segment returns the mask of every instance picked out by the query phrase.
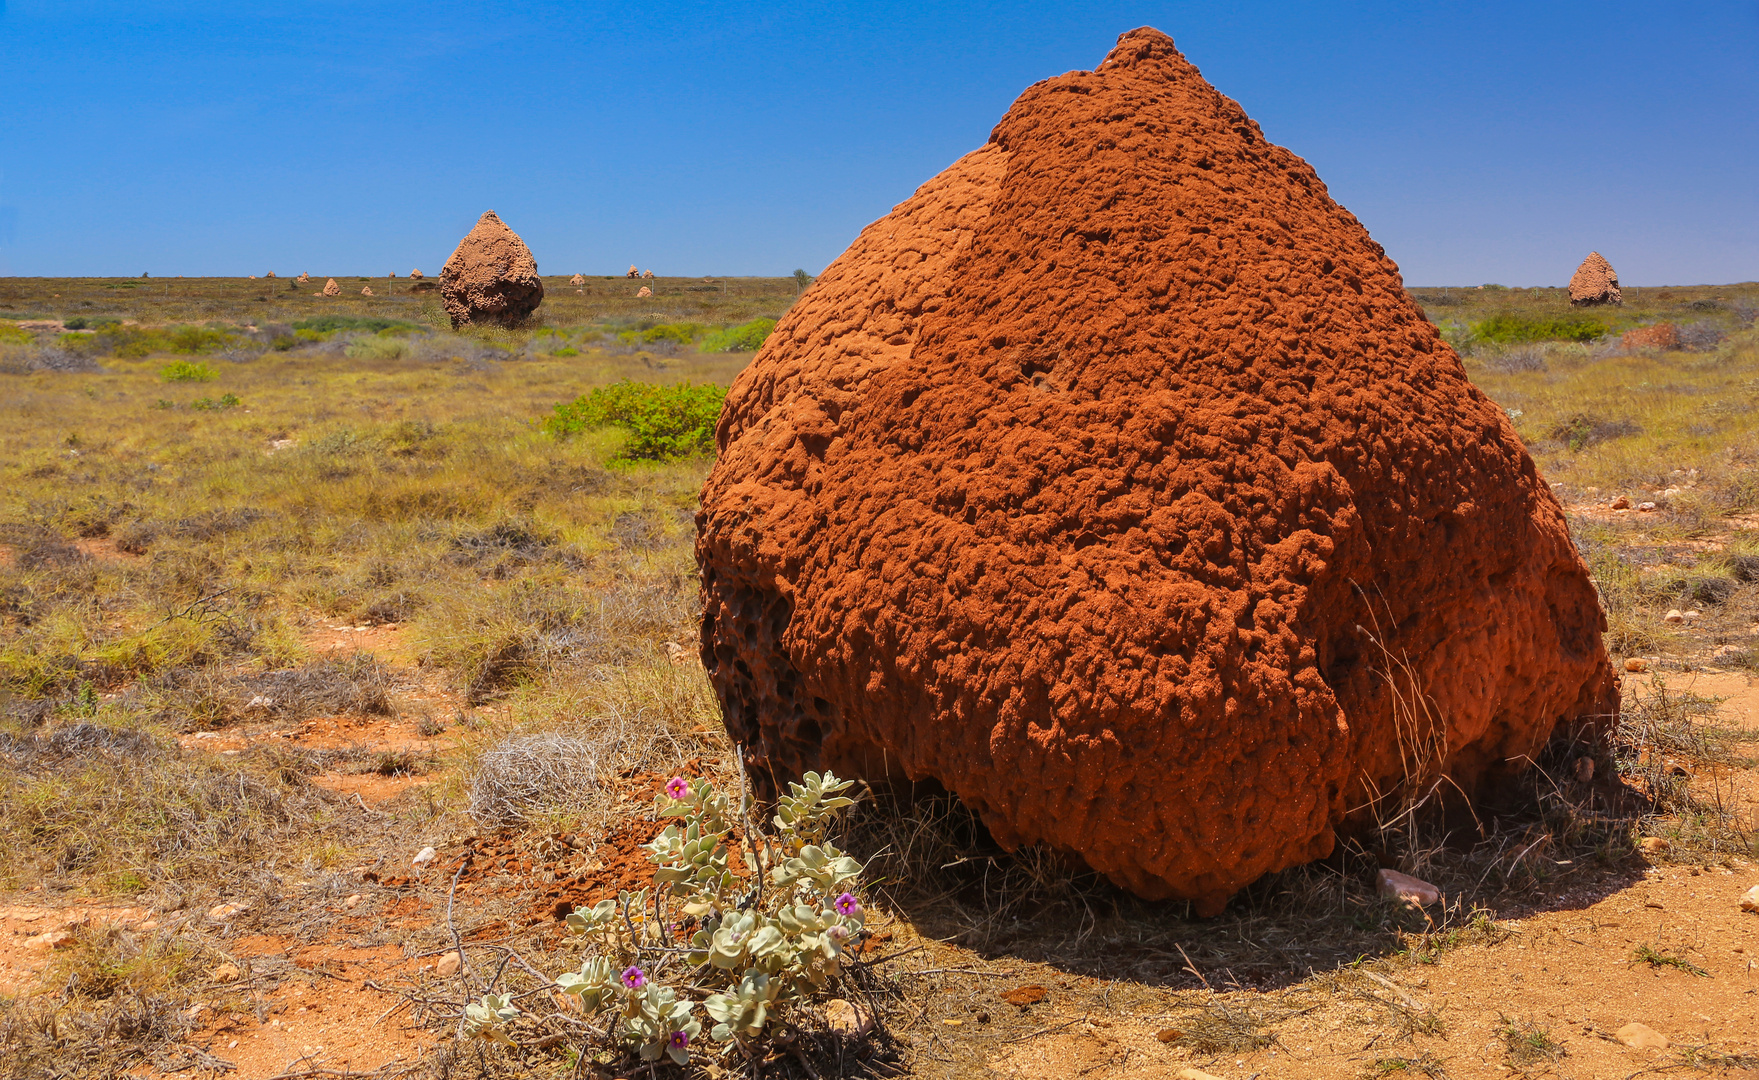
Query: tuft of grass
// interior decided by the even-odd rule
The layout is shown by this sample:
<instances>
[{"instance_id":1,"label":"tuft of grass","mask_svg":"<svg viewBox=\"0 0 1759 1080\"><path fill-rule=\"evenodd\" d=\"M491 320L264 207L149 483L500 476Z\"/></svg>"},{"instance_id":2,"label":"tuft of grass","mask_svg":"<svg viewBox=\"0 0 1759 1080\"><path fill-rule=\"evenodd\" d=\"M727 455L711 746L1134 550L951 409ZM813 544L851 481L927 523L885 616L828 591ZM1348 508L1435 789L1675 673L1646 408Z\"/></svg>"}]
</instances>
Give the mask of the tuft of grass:
<instances>
[{"instance_id":1,"label":"tuft of grass","mask_svg":"<svg viewBox=\"0 0 1759 1080\"><path fill-rule=\"evenodd\" d=\"M1694 976L1708 978L1709 972L1681 957L1654 948L1645 943L1637 946L1632 955L1632 962L1648 963L1652 968L1673 967Z\"/></svg>"},{"instance_id":2,"label":"tuft of grass","mask_svg":"<svg viewBox=\"0 0 1759 1080\"><path fill-rule=\"evenodd\" d=\"M1527 1066L1561 1059L1566 1053L1565 1048L1555 1040L1546 1028L1534 1022L1515 1021L1503 1015L1496 1035L1503 1041L1507 1058L1514 1066Z\"/></svg>"}]
</instances>

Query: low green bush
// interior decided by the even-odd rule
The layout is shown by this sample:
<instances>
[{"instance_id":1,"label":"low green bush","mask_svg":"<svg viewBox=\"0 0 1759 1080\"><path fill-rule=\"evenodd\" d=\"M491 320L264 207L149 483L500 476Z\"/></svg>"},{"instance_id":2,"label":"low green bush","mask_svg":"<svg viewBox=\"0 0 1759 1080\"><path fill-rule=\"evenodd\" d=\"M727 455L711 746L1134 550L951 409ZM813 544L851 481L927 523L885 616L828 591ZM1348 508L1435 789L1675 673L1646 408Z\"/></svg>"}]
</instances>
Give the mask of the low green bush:
<instances>
[{"instance_id":1,"label":"low green bush","mask_svg":"<svg viewBox=\"0 0 1759 1080\"><path fill-rule=\"evenodd\" d=\"M682 384L661 386L626 379L609 386L600 387L572 402L556 404L553 414L542 423L545 431L561 439L589 429L620 426L631 434L620 455L625 459L665 460L713 451L715 428L727 391L723 386Z\"/></svg>"},{"instance_id":2,"label":"low green bush","mask_svg":"<svg viewBox=\"0 0 1759 1080\"><path fill-rule=\"evenodd\" d=\"M103 326L92 335L85 335L84 348L125 358L141 358L161 354L204 355L227 347L235 342L234 336L223 330L211 327L181 326L151 328L116 324Z\"/></svg>"},{"instance_id":3,"label":"low green bush","mask_svg":"<svg viewBox=\"0 0 1759 1080\"><path fill-rule=\"evenodd\" d=\"M0 343L27 344L33 339L33 335L29 332L10 322L0 322Z\"/></svg>"},{"instance_id":4,"label":"low green bush","mask_svg":"<svg viewBox=\"0 0 1759 1080\"><path fill-rule=\"evenodd\" d=\"M410 331L422 329L415 324L400 320L342 315L324 315L298 321L291 324L294 330L326 335L341 331L363 331L377 333L388 330L403 330Z\"/></svg>"},{"instance_id":5,"label":"low green bush","mask_svg":"<svg viewBox=\"0 0 1759 1080\"><path fill-rule=\"evenodd\" d=\"M1497 344L1512 344L1545 341L1563 341L1586 342L1604 336L1608 328L1602 323L1590 319L1571 317L1555 318L1529 317L1510 314L1493 316L1474 325L1473 336L1478 341Z\"/></svg>"},{"instance_id":6,"label":"low green bush","mask_svg":"<svg viewBox=\"0 0 1759 1080\"><path fill-rule=\"evenodd\" d=\"M401 359L410 353L410 344L396 337L376 336L357 338L347 343L345 354L351 359L384 360Z\"/></svg>"},{"instance_id":7,"label":"low green bush","mask_svg":"<svg viewBox=\"0 0 1759 1080\"><path fill-rule=\"evenodd\" d=\"M160 368L159 375L164 382L208 382L217 378L218 372L201 362L177 361Z\"/></svg>"},{"instance_id":8,"label":"low green bush","mask_svg":"<svg viewBox=\"0 0 1759 1080\"><path fill-rule=\"evenodd\" d=\"M759 318L737 326L724 328L706 335L698 347L700 353L756 352L776 326L776 320L767 318Z\"/></svg>"},{"instance_id":9,"label":"low green bush","mask_svg":"<svg viewBox=\"0 0 1759 1080\"><path fill-rule=\"evenodd\" d=\"M668 342L688 347L702 331L702 326L692 323L680 323L678 324L660 324L655 326L621 332L618 337L626 343L638 345L650 345Z\"/></svg>"},{"instance_id":10,"label":"low green bush","mask_svg":"<svg viewBox=\"0 0 1759 1080\"><path fill-rule=\"evenodd\" d=\"M238 397L230 392L217 399L203 397L191 403L191 408L204 411L221 411L239 407L242 403Z\"/></svg>"}]
</instances>

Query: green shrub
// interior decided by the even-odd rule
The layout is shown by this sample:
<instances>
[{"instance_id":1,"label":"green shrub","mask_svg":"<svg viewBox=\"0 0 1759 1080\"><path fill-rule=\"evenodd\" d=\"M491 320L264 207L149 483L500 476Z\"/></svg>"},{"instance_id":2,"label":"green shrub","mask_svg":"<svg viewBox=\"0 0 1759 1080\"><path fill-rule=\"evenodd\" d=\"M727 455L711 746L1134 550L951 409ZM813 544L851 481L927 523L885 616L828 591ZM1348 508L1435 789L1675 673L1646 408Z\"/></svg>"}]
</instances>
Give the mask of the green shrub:
<instances>
[{"instance_id":1,"label":"green shrub","mask_svg":"<svg viewBox=\"0 0 1759 1080\"><path fill-rule=\"evenodd\" d=\"M347 344L344 354L353 359L380 360L401 359L411 351L408 343L395 337L373 336L354 339Z\"/></svg>"},{"instance_id":2,"label":"green shrub","mask_svg":"<svg viewBox=\"0 0 1759 1080\"><path fill-rule=\"evenodd\" d=\"M218 373L203 362L176 361L161 368L159 374L164 382L208 382L217 378Z\"/></svg>"},{"instance_id":3,"label":"green shrub","mask_svg":"<svg viewBox=\"0 0 1759 1080\"><path fill-rule=\"evenodd\" d=\"M717 385L656 385L625 379L615 384L598 388L572 402L558 404L543 424L544 430L561 439L589 429L612 426L624 428L631 436L620 454L626 459L663 460L713 451L714 431L727 390Z\"/></svg>"},{"instance_id":4,"label":"green shrub","mask_svg":"<svg viewBox=\"0 0 1759 1080\"><path fill-rule=\"evenodd\" d=\"M243 403L235 394L227 393L217 400L204 397L193 402L191 406L193 409L207 411L226 410L238 407Z\"/></svg>"},{"instance_id":5,"label":"green shrub","mask_svg":"<svg viewBox=\"0 0 1759 1080\"><path fill-rule=\"evenodd\" d=\"M776 326L776 321L768 318L759 318L747 323L715 331L705 336L697 350L702 353L756 352Z\"/></svg>"},{"instance_id":6,"label":"green shrub","mask_svg":"<svg viewBox=\"0 0 1759 1080\"><path fill-rule=\"evenodd\" d=\"M0 322L0 343L26 344L32 340L33 336L30 332L25 330L10 322Z\"/></svg>"},{"instance_id":7,"label":"green shrub","mask_svg":"<svg viewBox=\"0 0 1759 1080\"><path fill-rule=\"evenodd\" d=\"M96 330L106 327L120 325L121 320L114 317L102 316L82 316L67 318L63 324L65 330L73 331L78 330Z\"/></svg>"},{"instance_id":8,"label":"green shrub","mask_svg":"<svg viewBox=\"0 0 1759 1080\"><path fill-rule=\"evenodd\" d=\"M576 357L580 355L580 351L570 346L565 346L554 351L551 355L557 357Z\"/></svg>"},{"instance_id":9,"label":"green shrub","mask_svg":"<svg viewBox=\"0 0 1759 1080\"><path fill-rule=\"evenodd\" d=\"M1473 326L1473 337L1479 341L1497 344L1510 344L1557 340L1563 341L1586 342L1605 335L1608 327L1599 322L1582 318L1543 318L1505 314L1493 316Z\"/></svg>"},{"instance_id":10,"label":"green shrub","mask_svg":"<svg viewBox=\"0 0 1759 1080\"><path fill-rule=\"evenodd\" d=\"M142 358L158 354L200 355L214 352L233 343L233 336L222 330L209 327L178 326L162 328L117 325L105 325L87 339L85 347L127 358Z\"/></svg>"},{"instance_id":11,"label":"green shrub","mask_svg":"<svg viewBox=\"0 0 1759 1080\"><path fill-rule=\"evenodd\" d=\"M376 333L388 330L403 330L410 331L422 329L415 324L404 321L380 318L339 315L324 315L293 322L292 327L296 332L305 331L319 335L326 335L341 331L363 331ZM309 340L323 340L322 337Z\"/></svg>"},{"instance_id":12,"label":"green shrub","mask_svg":"<svg viewBox=\"0 0 1759 1080\"><path fill-rule=\"evenodd\" d=\"M628 344L644 344L649 345L666 342L687 346L691 344L703 329L700 325L692 323L662 324L651 327L621 332L618 337Z\"/></svg>"}]
</instances>

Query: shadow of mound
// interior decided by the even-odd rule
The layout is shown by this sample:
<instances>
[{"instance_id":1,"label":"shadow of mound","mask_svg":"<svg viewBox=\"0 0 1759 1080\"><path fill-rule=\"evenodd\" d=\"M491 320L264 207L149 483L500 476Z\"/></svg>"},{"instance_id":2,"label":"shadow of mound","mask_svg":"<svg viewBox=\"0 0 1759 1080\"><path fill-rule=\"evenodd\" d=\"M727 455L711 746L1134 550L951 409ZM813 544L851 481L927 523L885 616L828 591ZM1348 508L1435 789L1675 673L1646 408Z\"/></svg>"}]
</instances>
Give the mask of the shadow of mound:
<instances>
[{"instance_id":1,"label":"shadow of mound","mask_svg":"<svg viewBox=\"0 0 1759 1080\"><path fill-rule=\"evenodd\" d=\"M851 820L847 843L853 855L868 861L875 892L923 936L967 948L988 959L1011 958L1046 964L1066 973L1170 988L1277 989L1362 960L1403 955L1426 961L1448 948L1504 935L1494 920L1589 906L1641 880L1647 863L1634 849L1635 826L1652 801L1618 779L1557 783L1544 761L1479 805L1410 816L1343 841L1330 858L1265 876L1236 895L1220 916L1199 919L1187 901L1144 901L1112 885L1072 856L1038 848L1005 852L970 810L935 784L875 796ZM1378 894L1375 885L1381 867L1410 873L1441 888L1444 902L1422 909Z\"/></svg>"}]
</instances>

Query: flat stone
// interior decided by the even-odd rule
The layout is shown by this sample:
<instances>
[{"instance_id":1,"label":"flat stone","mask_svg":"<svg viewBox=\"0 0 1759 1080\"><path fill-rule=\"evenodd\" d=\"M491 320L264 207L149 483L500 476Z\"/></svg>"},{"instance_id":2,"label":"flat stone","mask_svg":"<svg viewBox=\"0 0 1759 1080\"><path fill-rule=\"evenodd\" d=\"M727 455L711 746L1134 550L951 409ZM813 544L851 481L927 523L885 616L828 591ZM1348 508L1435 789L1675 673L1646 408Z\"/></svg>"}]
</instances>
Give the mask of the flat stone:
<instances>
[{"instance_id":1,"label":"flat stone","mask_svg":"<svg viewBox=\"0 0 1759 1080\"><path fill-rule=\"evenodd\" d=\"M1383 896L1423 906L1439 903L1443 897L1439 888L1429 883L1394 870L1382 869L1377 872L1376 883L1377 891Z\"/></svg>"},{"instance_id":2,"label":"flat stone","mask_svg":"<svg viewBox=\"0 0 1759 1080\"><path fill-rule=\"evenodd\" d=\"M868 1034L873 1029L873 1017L868 1009L843 999L832 999L825 1003L825 1010L827 1025L831 1030L847 1036L859 1038Z\"/></svg>"},{"instance_id":3,"label":"flat stone","mask_svg":"<svg viewBox=\"0 0 1759 1080\"><path fill-rule=\"evenodd\" d=\"M1644 1024L1633 1022L1622 1027L1615 1032L1615 1037L1621 1042L1630 1047L1642 1049L1652 1048L1657 1049L1666 1048L1669 1044L1669 1038Z\"/></svg>"},{"instance_id":4,"label":"flat stone","mask_svg":"<svg viewBox=\"0 0 1759 1080\"><path fill-rule=\"evenodd\" d=\"M74 934L64 930L46 932L26 938L23 944L26 948L45 951L67 947L74 942Z\"/></svg>"},{"instance_id":5,"label":"flat stone","mask_svg":"<svg viewBox=\"0 0 1759 1080\"><path fill-rule=\"evenodd\" d=\"M1746 912L1759 913L1759 885L1755 885L1746 892L1741 901L1741 909Z\"/></svg>"}]
</instances>

